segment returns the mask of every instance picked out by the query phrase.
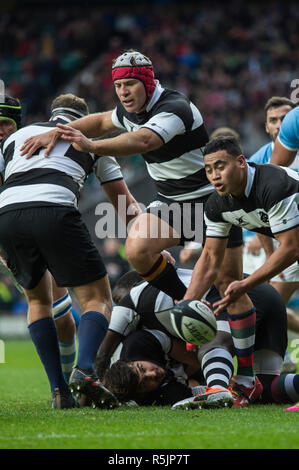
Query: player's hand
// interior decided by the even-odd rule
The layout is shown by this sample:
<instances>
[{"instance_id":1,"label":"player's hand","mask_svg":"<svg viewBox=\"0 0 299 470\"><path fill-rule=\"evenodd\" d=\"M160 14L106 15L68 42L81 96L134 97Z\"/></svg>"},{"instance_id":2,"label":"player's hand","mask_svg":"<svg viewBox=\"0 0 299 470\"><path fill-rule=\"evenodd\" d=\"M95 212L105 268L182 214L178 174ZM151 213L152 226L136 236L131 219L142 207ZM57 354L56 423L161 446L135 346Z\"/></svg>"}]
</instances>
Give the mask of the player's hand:
<instances>
[{"instance_id":1,"label":"player's hand","mask_svg":"<svg viewBox=\"0 0 299 470\"><path fill-rule=\"evenodd\" d=\"M186 264L192 261L195 257L197 254L197 250L187 248L183 248L180 252L179 257L180 261L182 264Z\"/></svg>"},{"instance_id":2,"label":"player's hand","mask_svg":"<svg viewBox=\"0 0 299 470\"><path fill-rule=\"evenodd\" d=\"M233 282L229 284L229 285L224 293L224 297L220 300L216 302L213 304L214 314L217 315L227 308L230 304L234 302L242 295L246 292L246 288L244 286L243 281L233 281Z\"/></svg>"},{"instance_id":3,"label":"player's hand","mask_svg":"<svg viewBox=\"0 0 299 470\"><path fill-rule=\"evenodd\" d=\"M161 253L162 255L166 257L169 262L174 266L176 262L172 255L167 250L163 250Z\"/></svg>"},{"instance_id":4,"label":"player's hand","mask_svg":"<svg viewBox=\"0 0 299 470\"><path fill-rule=\"evenodd\" d=\"M56 145L57 141L60 137L59 132L55 129L47 132L39 135L33 136L25 140L24 144L21 148L21 156L26 155L25 159L28 159L34 155L38 153L41 148L46 148L44 155L46 157L48 157L50 153Z\"/></svg>"},{"instance_id":5,"label":"player's hand","mask_svg":"<svg viewBox=\"0 0 299 470\"><path fill-rule=\"evenodd\" d=\"M69 126L58 123L57 125L57 129L60 135L63 140L71 142L74 148L79 151L83 152L87 152L94 153L95 148L95 144L90 140L82 134L82 132Z\"/></svg>"},{"instance_id":6,"label":"player's hand","mask_svg":"<svg viewBox=\"0 0 299 470\"><path fill-rule=\"evenodd\" d=\"M260 241L256 235L250 242L247 247L247 251L248 253L254 255L252 256L257 256L259 255L262 248L262 245Z\"/></svg>"}]
</instances>

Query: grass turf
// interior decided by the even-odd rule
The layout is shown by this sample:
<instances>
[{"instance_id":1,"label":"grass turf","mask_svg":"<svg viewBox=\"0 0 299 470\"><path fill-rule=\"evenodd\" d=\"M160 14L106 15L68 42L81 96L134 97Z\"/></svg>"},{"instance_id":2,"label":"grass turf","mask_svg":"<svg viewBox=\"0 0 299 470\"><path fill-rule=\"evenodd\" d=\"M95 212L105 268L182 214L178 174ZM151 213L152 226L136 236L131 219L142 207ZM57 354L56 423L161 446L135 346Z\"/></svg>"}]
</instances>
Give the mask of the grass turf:
<instances>
[{"instance_id":1,"label":"grass turf","mask_svg":"<svg viewBox=\"0 0 299 470\"><path fill-rule=\"evenodd\" d=\"M31 341L5 341L5 363L0 365L0 449L7 449L299 449L298 412L284 412L285 405L257 405L242 409L196 410L189 411L181 410L172 411L169 407L121 407L115 410L101 410L88 408L67 410L52 410L48 381Z\"/></svg>"}]
</instances>

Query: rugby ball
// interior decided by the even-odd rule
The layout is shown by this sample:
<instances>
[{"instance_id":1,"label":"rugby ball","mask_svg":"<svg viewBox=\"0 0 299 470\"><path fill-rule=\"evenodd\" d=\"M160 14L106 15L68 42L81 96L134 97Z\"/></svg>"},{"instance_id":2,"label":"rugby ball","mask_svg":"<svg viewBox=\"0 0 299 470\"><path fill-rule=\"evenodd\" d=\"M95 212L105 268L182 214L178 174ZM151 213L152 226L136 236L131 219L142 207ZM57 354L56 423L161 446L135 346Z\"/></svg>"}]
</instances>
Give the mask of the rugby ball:
<instances>
[{"instance_id":1,"label":"rugby ball","mask_svg":"<svg viewBox=\"0 0 299 470\"><path fill-rule=\"evenodd\" d=\"M217 330L216 318L211 309L203 302L196 300L184 300L174 306L170 313L171 322L174 330L180 338L189 343L200 346L210 341L215 337Z\"/></svg>"}]
</instances>

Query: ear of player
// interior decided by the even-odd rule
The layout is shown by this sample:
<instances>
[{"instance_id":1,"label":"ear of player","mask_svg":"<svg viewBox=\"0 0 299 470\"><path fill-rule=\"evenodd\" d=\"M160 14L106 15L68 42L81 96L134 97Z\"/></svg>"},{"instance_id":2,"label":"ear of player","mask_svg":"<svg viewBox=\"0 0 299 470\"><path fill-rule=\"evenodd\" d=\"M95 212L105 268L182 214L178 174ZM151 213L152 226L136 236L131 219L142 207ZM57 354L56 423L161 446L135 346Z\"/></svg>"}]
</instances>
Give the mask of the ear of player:
<instances>
[{"instance_id":1,"label":"ear of player","mask_svg":"<svg viewBox=\"0 0 299 470\"><path fill-rule=\"evenodd\" d=\"M170 314L172 325L178 336L186 342L189 343L200 346L210 341L215 337L217 330L216 318L212 310L206 302L195 300L184 300L175 305Z\"/></svg>"}]
</instances>

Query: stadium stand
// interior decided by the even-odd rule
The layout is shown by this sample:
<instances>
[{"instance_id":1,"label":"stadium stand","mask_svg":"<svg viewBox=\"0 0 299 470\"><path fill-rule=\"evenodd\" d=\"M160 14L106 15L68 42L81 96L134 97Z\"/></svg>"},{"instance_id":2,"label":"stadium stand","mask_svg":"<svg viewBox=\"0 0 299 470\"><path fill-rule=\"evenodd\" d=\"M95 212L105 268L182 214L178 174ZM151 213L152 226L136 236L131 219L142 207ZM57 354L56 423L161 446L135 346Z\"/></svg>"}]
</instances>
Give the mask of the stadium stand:
<instances>
[{"instance_id":1,"label":"stadium stand","mask_svg":"<svg viewBox=\"0 0 299 470\"><path fill-rule=\"evenodd\" d=\"M22 9L7 10L0 18L0 41L2 50L0 60L0 76L8 86L10 94L21 98L26 114L26 123L39 120L47 116L47 107L55 94L66 89L83 97L88 101L91 112L109 109L116 103L111 78L111 60L125 49L142 45L142 52L149 55L155 64L156 75L163 84L182 91L188 95L204 114L206 125L210 131L226 123L240 132L243 145L249 152L254 151L265 137L261 132L264 117L261 105L270 95L290 96L290 84L298 69L298 28L299 10L296 2L292 0L288 2L273 1L270 9L267 3L231 1L224 6L218 1L200 5L196 2L163 1L153 2L149 10L147 2L140 1L132 6L132 2L102 2L100 9L95 2L88 2L88 6L72 1L72 8L67 7L67 2L55 8L55 2L44 8L32 6L32 2L22 2Z\"/></svg>"}]
</instances>

